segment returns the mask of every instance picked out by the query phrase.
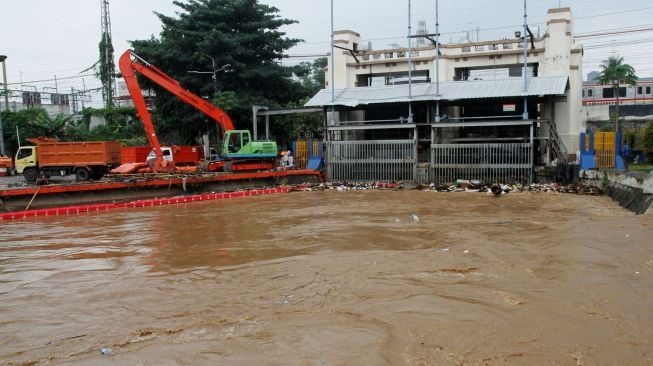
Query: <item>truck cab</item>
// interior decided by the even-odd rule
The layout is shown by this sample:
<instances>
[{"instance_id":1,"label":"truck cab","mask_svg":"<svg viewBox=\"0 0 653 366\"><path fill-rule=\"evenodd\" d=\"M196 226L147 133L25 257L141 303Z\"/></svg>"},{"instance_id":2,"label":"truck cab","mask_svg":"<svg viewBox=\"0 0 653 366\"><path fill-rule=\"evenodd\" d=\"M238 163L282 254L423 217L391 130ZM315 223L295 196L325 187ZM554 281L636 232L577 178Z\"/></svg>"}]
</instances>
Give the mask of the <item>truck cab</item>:
<instances>
[{"instance_id":1,"label":"truck cab","mask_svg":"<svg viewBox=\"0 0 653 366\"><path fill-rule=\"evenodd\" d=\"M36 146L24 146L19 148L15 157L14 165L17 173L19 174L23 174L25 169L33 167L36 173L37 164L37 159Z\"/></svg>"}]
</instances>

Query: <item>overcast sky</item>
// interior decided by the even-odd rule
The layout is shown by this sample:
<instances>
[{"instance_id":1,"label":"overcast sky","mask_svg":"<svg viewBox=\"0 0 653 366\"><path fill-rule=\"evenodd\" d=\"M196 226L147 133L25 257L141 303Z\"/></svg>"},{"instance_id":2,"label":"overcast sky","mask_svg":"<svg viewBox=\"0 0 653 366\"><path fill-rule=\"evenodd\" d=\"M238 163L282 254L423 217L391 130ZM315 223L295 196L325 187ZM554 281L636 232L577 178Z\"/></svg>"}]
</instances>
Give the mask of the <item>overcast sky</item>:
<instances>
[{"instance_id":1,"label":"overcast sky","mask_svg":"<svg viewBox=\"0 0 653 366\"><path fill-rule=\"evenodd\" d=\"M47 89L57 87L60 92L70 92L72 86L77 89L98 87L99 83L89 72L82 72L97 60L100 35L100 0L0 0L0 53L8 56L6 63L9 88L17 90L24 88ZM443 43L458 42L467 38L485 40L514 37L514 31L520 30L523 23L523 0L439 0L440 30ZM534 32L540 27L544 33L547 9L560 5L571 7L575 20L575 34L615 30L620 31L653 27L653 2L649 0L528 0L528 23ZM334 0L335 28L355 30L376 49L406 44L408 0ZM306 41L289 51L291 57L283 62L288 64L306 61L329 51L330 19L330 0L260 0L278 8L282 17L293 19L300 22L285 28L288 35ZM113 40L116 58L129 46L128 40L148 38L159 34L162 26L153 11L172 16L179 9L169 0L109 0ZM615 53L624 57L626 62L634 66L640 77L653 77L653 30L577 40L585 46L583 73L598 69L600 61ZM428 32L434 32L435 14L435 0L412 0L413 33L420 19L426 21Z\"/></svg>"}]
</instances>

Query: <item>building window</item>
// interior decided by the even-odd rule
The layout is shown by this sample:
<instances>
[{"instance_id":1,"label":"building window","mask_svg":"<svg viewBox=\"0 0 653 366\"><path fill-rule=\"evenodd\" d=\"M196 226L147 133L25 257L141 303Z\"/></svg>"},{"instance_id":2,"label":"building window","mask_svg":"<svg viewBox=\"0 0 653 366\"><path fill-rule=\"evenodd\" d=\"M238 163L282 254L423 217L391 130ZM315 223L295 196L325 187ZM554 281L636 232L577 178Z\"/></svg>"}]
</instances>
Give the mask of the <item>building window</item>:
<instances>
[{"instance_id":1,"label":"building window","mask_svg":"<svg viewBox=\"0 0 653 366\"><path fill-rule=\"evenodd\" d=\"M494 44L490 45L488 47L489 50L498 50L498 45Z\"/></svg>"},{"instance_id":2,"label":"building window","mask_svg":"<svg viewBox=\"0 0 653 366\"><path fill-rule=\"evenodd\" d=\"M485 49L484 45L477 45L475 46L475 50L476 52L480 51L484 51Z\"/></svg>"},{"instance_id":3,"label":"building window","mask_svg":"<svg viewBox=\"0 0 653 366\"><path fill-rule=\"evenodd\" d=\"M463 57L462 60L463 61L467 61L468 60L467 57Z\"/></svg>"},{"instance_id":4,"label":"building window","mask_svg":"<svg viewBox=\"0 0 653 366\"><path fill-rule=\"evenodd\" d=\"M417 50L413 50L412 52L412 56L419 56L419 51Z\"/></svg>"},{"instance_id":5,"label":"building window","mask_svg":"<svg viewBox=\"0 0 653 366\"><path fill-rule=\"evenodd\" d=\"M643 93L643 89L642 86L638 86L637 89L637 94L640 95Z\"/></svg>"},{"instance_id":6,"label":"building window","mask_svg":"<svg viewBox=\"0 0 653 366\"><path fill-rule=\"evenodd\" d=\"M587 95L588 97L592 97L593 95L593 89L588 89L587 91Z\"/></svg>"},{"instance_id":7,"label":"building window","mask_svg":"<svg viewBox=\"0 0 653 366\"><path fill-rule=\"evenodd\" d=\"M462 48L462 52L471 52L471 47L469 46L463 46Z\"/></svg>"},{"instance_id":8,"label":"building window","mask_svg":"<svg viewBox=\"0 0 653 366\"><path fill-rule=\"evenodd\" d=\"M393 58L393 52L387 52L384 54L384 58L386 59L390 59Z\"/></svg>"},{"instance_id":9,"label":"building window","mask_svg":"<svg viewBox=\"0 0 653 366\"><path fill-rule=\"evenodd\" d=\"M368 61L369 60L369 56L368 54L364 54L363 56L362 54L362 58L364 61Z\"/></svg>"},{"instance_id":10,"label":"building window","mask_svg":"<svg viewBox=\"0 0 653 366\"><path fill-rule=\"evenodd\" d=\"M381 54L377 53L378 54L373 54L373 59L376 60L380 59Z\"/></svg>"},{"instance_id":11,"label":"building window","mask_svg":"<svg viewBox=\"0 0 653 366\"><path fill-rule=\"evenodd\" d=\"M651 86L647 86L646 89L646 94L651 94Z\"/></svg>"},{"instance_id":12,"label":"building window","mask_svg":"<svg viewBox=\"0 0 653 366\"><path fill-rule=\"evenodd\" d=\"M407 57L406 56L406 52L404 51L398 51L397 54L397 58Z\"/></svg>"},{"instance_id":13,"label":"building window","mask_svg":"<svg viewBox=\"0 0 653 366\"><path fill-rule=\"evenodd\" d=\"M507 49L511 49L513 48L511 43L504 43L502 46L502 47L505 51Z\"/></svg>"},{"instance_id":14,"label":"building window","mask_svg":"<svg viewBox=\"0 0 653 366\"><path fill-rule=\"evenodd\" d=\"M585 95L585 89L582 89L582 96L584 99Z\"/></svg>"}]
</instances>

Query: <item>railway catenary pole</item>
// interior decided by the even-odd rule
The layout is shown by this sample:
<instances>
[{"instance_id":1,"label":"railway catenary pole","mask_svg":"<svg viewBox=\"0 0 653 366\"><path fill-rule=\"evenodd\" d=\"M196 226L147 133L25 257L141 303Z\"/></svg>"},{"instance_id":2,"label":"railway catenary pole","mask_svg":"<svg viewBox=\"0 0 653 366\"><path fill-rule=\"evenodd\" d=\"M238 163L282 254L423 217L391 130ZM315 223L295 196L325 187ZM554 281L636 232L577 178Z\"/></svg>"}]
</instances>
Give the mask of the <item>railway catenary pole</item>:
<instances>
[{"instance_id":1,"label":"railway catenary pole","mask_svg":"<svg viewBox=\"0 0 653 366\"><path fill-rule=\"evenodd\" d=\"M331 109L331 125L335 125L335 68L334 45L334 9L333 0L330 1L331 8L330 11L331 35L331 67L329 71L331 75L331 104L332 102Z\"/></svg>"},{"instance_id":2,"label":"railway catenary pole","mask_svg":"<svg viewBox=\"0 0 653 366\"><path fill-rule=\"evenodd\" d=\"M523 56L524 60L523 73L524 85L523 89L524 97L524 103L523 120L528 120L529 116L528 115L527 95L528 85L528 80L527 73L528 69L527 62L528 47L527 36L528 32L527 17L527 0L524 0L524 13L523 18L524 16L523 35Z\"/></svg>"},{"instance_id":3,"label":"railway catenary pole","mask_svg":"<svg viewBox=\"0 0 653 366\"><path fill-rule=\"evenodd\" d=\"M435 21L436 51L436 63L435 67L436 67L435 73L436 79L436 105L435 122L438 123L440 122L440 101L439 78L439 63L440 59L439 40L439 25L438 16L439 18L438 9L438 0L436 0L435 2L436 10L435 15L436 23Z\"/></svg>"},{"instance_id":4,"label":"railway catenary pole","mask_svg":"<svg viewBox=\"0 0 653 366\"><path fill-rule=\"evenodd\" d=\"M411 26L411 0L408 0L408 35L407 39L408 43L408 123L413 123L412 100L412 48L411 35L412 31Z\"/></svg>"}]
</instances>

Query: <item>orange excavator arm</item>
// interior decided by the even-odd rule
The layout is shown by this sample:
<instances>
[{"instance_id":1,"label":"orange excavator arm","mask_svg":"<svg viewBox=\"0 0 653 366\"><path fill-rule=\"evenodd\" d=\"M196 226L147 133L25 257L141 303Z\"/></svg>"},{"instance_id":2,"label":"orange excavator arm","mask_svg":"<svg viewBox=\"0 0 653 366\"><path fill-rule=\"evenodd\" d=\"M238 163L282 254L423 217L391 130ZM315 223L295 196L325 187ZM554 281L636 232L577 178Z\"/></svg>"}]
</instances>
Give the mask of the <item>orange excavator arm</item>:
<instances>
[{"instance_id":1,"label":"orange excavator arm","mask_svg":"<svg viewBox=\"0 0 653 366\"><path fill-rule=\"evenodd\" d=\"M191 92L185 89L174 79L138 56L128 49L121 56L119 60L119 67L135 106L138 115L142 120L149 143L156 153L156 160L154 171L159 171L163 159L159 141L154 130L151 115L148 110L139 84L136 78L135 71L168 91L184 102L192 106L201 111L210 117L225 131L234 130L234 126L230 117L220 108L208 102Z\"/></svg>"}]
</instances>

